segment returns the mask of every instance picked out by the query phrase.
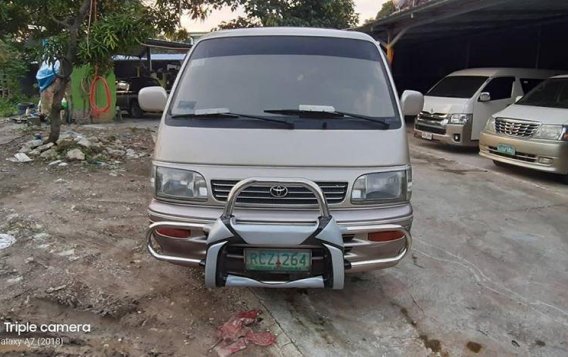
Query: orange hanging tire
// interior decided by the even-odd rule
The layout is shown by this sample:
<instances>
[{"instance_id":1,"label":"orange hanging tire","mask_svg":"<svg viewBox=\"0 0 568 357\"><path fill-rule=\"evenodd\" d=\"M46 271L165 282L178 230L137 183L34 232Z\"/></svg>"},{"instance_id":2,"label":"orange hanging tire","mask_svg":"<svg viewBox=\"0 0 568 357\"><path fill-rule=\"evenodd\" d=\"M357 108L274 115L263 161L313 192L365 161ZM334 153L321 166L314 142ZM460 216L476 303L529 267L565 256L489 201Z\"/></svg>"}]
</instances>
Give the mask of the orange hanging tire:
<instances>
[{"instance_id":1,"label":"orange hanging tire","mask_svg":"<svg viewBox=\"0 0 568 357\"><path fill-rule=\"evenodd\" d=\"M111 97L110 88L105 78L96 75L91 83L90 92L90 100L91 114L95 117L99 117L101 114L106 113L110 110L112 98ZM100 81L102 84L105 92L106 102L106 106L102 108L98 107L96 100L96 95L97 83Z\"/></svg>"}]
</instances>

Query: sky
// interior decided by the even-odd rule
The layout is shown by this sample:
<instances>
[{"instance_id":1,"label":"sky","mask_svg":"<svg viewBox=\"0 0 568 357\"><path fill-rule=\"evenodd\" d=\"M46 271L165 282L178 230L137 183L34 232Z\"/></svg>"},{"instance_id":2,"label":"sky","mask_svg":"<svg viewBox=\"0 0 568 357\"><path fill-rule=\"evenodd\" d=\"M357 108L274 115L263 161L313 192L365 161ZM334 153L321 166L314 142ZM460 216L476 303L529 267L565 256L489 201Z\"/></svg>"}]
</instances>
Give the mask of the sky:
<instances>
[{"instance_id":1,"label":"sky","mask_svg":"<svg viewBox=\"0 0 568 357\"><path fill-rule=\"evenodd\" d=\"M228 8L225 8L211 13L206 20L202 21L196 20L192 20L187 17L182 18L182 25L190 32L200 32L209 31L223 21L227 21L240 16L244 16L244 13L240 10L233 12ZM389 0L354 0L355 6L355 12L359 13L359 20L361 25L365 19L374 18L384 2Z\"/></svg>"}]
</instances>

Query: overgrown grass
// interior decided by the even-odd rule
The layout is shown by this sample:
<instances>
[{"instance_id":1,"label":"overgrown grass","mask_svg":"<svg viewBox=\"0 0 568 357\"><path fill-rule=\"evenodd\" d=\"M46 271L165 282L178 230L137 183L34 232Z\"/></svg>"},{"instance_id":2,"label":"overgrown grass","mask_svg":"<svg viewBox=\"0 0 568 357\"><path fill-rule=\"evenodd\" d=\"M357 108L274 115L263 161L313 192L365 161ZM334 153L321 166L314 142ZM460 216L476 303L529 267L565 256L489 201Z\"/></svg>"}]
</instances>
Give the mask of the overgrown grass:
<instances>
[{"instance_id":1,"label":"overgrown grass","mask_svg":"<svg viewBox=\"0 0 568 357\"><path fill-rule=\"evenodd\" d=\"M39 101L39 96L28 97L26 96L21 96L16 98L8 99L0 98L0 117L8 117L17 114L18 111L17 108L18 103L33 103L37 105Z\"/></svg>"},{"instance_id":2,"label":"overgrown grass","mask_svg":"<svg viewBox=\"0 0 568 357\"><path fill-rule=\"evenodd\" d=\"M17 110L16 105L8 101L0 99L0 117L8 117L14 114Z\"/></svg>"}]
</instances>

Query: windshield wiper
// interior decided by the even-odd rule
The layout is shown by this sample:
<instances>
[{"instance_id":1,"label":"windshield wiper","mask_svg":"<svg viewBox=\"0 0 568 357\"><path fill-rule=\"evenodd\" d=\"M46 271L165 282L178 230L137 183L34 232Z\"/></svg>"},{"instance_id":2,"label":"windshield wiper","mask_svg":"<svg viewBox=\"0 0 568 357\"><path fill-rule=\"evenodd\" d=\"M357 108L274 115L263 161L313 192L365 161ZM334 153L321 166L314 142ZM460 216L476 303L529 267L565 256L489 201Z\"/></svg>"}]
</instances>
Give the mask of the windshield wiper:
<instances>
[{"instance_id":1,"label":"windshield wiper","mask_svg":"<svg viewBox=\"0 0 568 357\"><path fill-rule=\"evenodd\" d=\"M374 123L380 126L384 129L390 128L390 124L382 119L367 116L359 114L351 113L340 111L336 111L333 107L329 106L306 106L306 109L302 108L302 104L299 109L272 109L264 110L265 113L276 114L290 115L323 116L346 117L355 119L359 119Z\"/></svg>"},{"instance_id":2,"label":"windshield wiper","mask_svg":"<svg viewBox=\"0 0 568 357\"><path fill-rule=\"evenodd\" d=\"M276 119L259 116L248 114L234 113L224 109L225 108L213 108L207 109L195 110L194 113L186 113L174 114L170 117L174 119L193 118L221 117L232 118L247 118L265 121L280 124L292 129L294 128L294 124L285 120Z\"/></svg>"}]
</instances>

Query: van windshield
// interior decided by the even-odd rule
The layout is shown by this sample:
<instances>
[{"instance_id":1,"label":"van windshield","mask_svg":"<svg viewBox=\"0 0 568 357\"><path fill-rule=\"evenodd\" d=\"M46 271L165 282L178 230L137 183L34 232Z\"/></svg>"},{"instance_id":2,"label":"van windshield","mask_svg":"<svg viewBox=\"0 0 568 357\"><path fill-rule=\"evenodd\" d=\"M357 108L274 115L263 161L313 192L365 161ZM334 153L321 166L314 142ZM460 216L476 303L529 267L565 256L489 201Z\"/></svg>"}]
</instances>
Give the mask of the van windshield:
<instances>
[{"instance_id":1,"label":"van windshield","mask_svg":"<svg viewBox=\"0 0 568 357\"><path fill-rule=\"evenodd\" d=\"M556 108L568 108L568 78L553 78L555 79L550 79L543 82L518 101L515 104Z\"/></svg>"},{"instance_id":2,"label":"van windshield","mask_svg":"<svg viewBox=\"0 0 568 357\"><path fill-rule=\"evenodd\" d=\"M361 40L323 37L291 36L244 36L204 40L196 46L180 79L173 98L168 125L190 125L234 127L278 127L268 122L245 117L251 115L272 118L283 118L295 124L294 128L321 129L321 120L327 120L326 129L376 129L377 125L353 117L333 115L304 116L298 109L303 106L332 107L337 111L378 119L388 122L390 130L401 126L396 107L396 101L377 46L371 42ZM192 114L210 110L220 108L229 112L243 114L230 118L219 115L200 118ZM179 119L174 122L173 118L180 118L187 114L186 120Z\"/></svg>"},{"instance_id":3,"label":"van windshield","mask_svg":"<svg viewBox=\"0 0 568 357\"><path fill-rule=\"evenodd\" d=\"M481 76L448 76L443 79L434 86L427 94L428 96L439 97L464 98L471 98L476 92L486 81L489 77Z\"/></svg>"}]
</instances>

